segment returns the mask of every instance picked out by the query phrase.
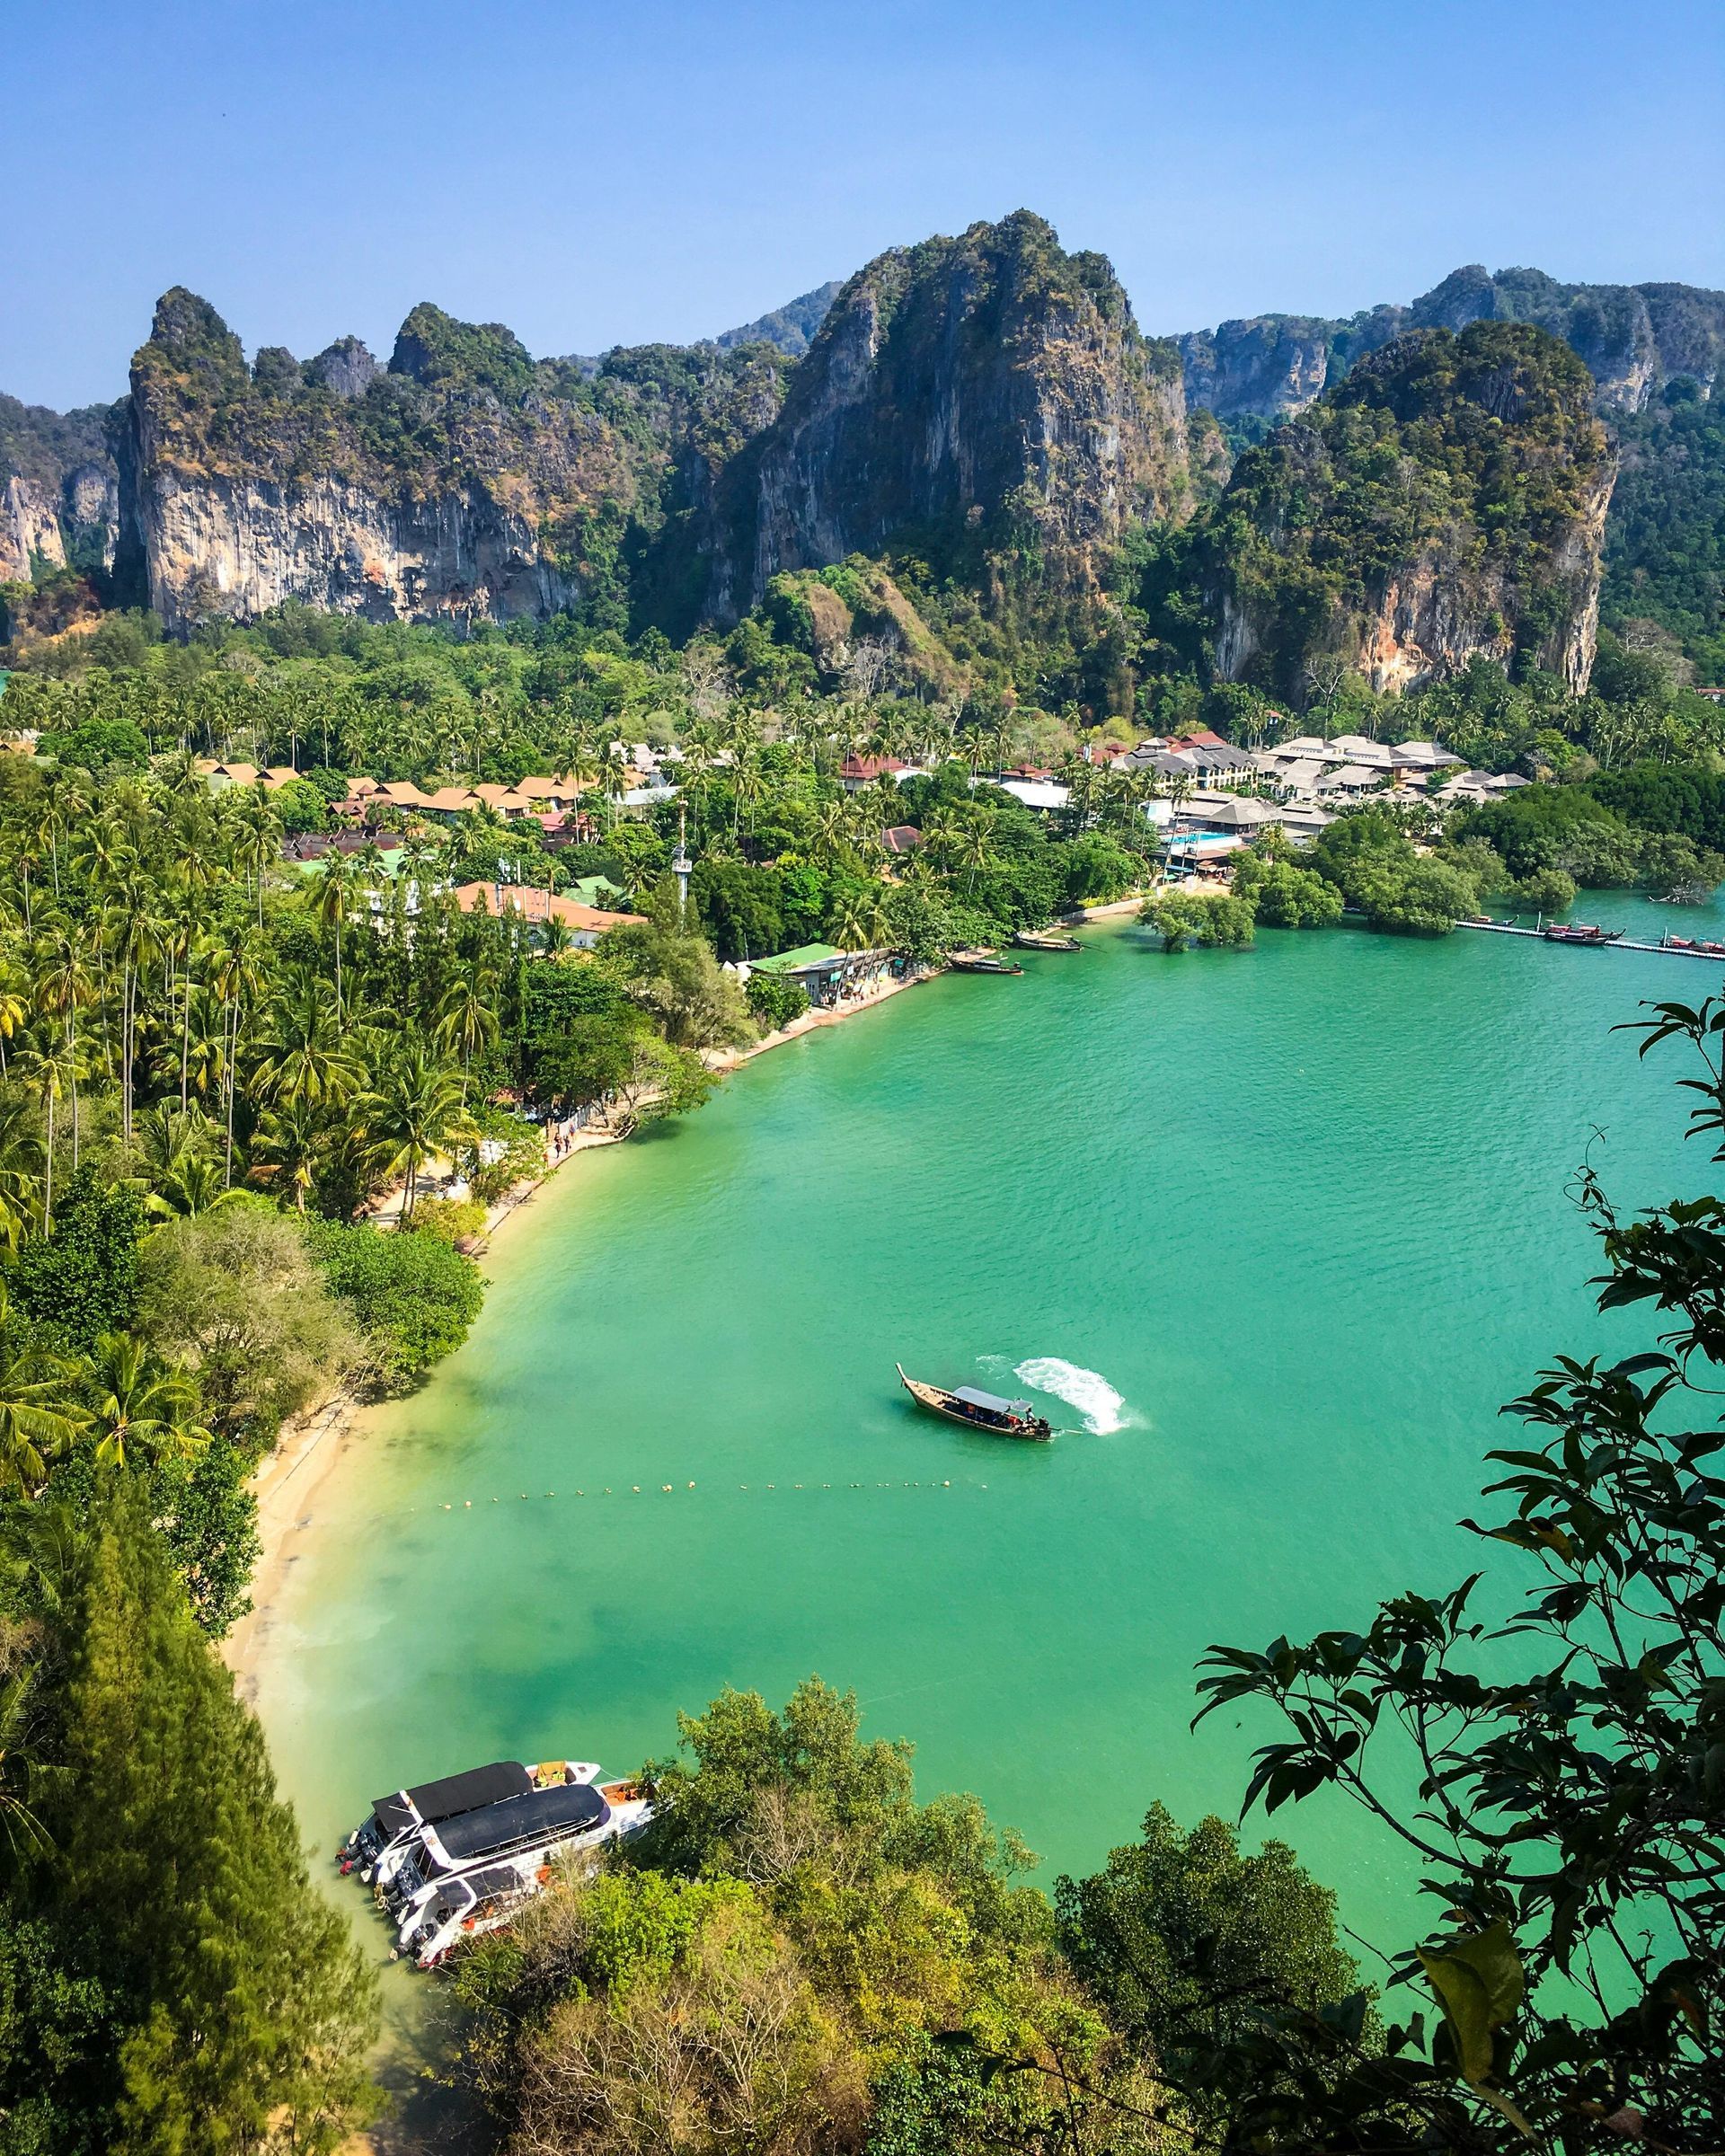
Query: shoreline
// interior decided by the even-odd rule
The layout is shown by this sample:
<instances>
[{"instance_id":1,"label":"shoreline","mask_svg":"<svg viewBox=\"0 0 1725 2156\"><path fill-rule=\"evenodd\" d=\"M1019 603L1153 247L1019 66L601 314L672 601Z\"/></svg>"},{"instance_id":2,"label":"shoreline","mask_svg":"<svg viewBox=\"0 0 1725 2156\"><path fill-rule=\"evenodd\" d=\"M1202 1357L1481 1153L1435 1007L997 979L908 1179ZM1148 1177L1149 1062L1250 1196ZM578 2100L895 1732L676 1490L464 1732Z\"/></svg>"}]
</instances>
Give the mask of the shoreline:
<instances>
[{"instance_id":1,"label":"shoreline","mask_svg":"<svg viewBox=\"0 0 1725 2156\"><path fill-rule=\"evenodd\" d=\"M261 1546L251 1580L252 1606L218 1645L241 1698L256 1710L262 1667L297 1556L294 1539L318 1523L320 1501L329 1504L331 1487L369 1418L388 1403L362 1401L344 1387L288 1427L252 1476ZM945 972L941 968L895 981L835 1011L811 1011L745 1049L727 1050L712 1059L711 1068L726 1074L779 1047L877 1007L906 989L924 985ZM579 1132L544 1175L516 1186L491 1208L473 1255L489 1256L499 1233L542 1192L579 1153L625 1142L609 1130Z\"/></svg>"}]
</instances>

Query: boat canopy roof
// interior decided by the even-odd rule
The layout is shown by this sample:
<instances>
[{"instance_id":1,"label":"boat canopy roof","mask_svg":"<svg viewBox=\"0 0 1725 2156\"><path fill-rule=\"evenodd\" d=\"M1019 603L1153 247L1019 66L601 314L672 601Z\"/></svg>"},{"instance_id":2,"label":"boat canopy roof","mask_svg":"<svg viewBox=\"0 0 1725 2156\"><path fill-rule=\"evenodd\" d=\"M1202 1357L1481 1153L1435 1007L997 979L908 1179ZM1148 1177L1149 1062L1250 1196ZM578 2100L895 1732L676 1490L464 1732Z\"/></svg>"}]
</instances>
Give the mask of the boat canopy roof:
<instances>
[{"instance_id":1,"label":"boat canopy roof","mask_svg":"<svg viewBox=\"0 0 1725 2156\"><path fill-rule=\"evenodd\" d=\"M452 1863L459 1864L542 1840L553 1834L598 1826L607 1816L608 1807L597 1789L590 1784L573 1784L536 1790L453 1819L437 1829L437 1840Z\"/></svg>"},{"instance_id":2,"label":"boat canopy roof","mask_svg":"<svg viewBox=\"0 0 1725 2156\"><path fill-rule=\"evenodd\" d=\"M439 1921L464 1912L492 1895L518 1892L525 1885L522 1874L516 1867L505 1864L465 1873L445 1882L431 1897L427 1912Z\"/></svg>"},{"instance_id":3,"label":"boat canopy roof","mask_svg":"<svg viewBox=\"0 0 1725 2156\"><path fill-rule=\"evenodd\" d=\"M438 1823L526 1793L532 1789L532 1778L526 1765L518 1762L500 1762L382 1797L374 1802L373 1812L386 1839L418 1823Z\"/></svg>"},{"instance_id":4,"label":"boat canopy roof","mask_svg":"<svg viewBox=\"0 0 1725 2156\"><path fill-rule=\"evenodd\" d=\"M1000 1414L1028 1415L1032 1411L1028 1401L1011 1401L972 1387L954 1388L953 1397L978 1409Z\"/></svg>"}]
</instances>

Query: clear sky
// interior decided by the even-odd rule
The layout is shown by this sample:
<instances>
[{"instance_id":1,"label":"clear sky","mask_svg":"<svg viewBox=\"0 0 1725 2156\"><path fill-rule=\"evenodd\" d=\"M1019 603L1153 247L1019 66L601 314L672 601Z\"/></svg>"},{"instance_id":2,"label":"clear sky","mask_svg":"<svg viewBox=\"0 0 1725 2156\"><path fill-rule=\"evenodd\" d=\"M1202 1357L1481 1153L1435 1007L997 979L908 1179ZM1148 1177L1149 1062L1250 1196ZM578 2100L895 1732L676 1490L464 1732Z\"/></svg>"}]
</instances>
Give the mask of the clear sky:
<instances>
[{"instance_id":1,"label":"clear sky","mask_svg":"<svg viewBox=\"0 0 1725 2156\"><path fill-rule=\"evenodd\" d=\"M1176 331L1272 308L1335 314L1425 290L1458 263L1534 264L1568 279L1725 281L1725 10L1717 0L1219 0L1184 5L1163 0L6 0L0 7L0 390L58 407L117 394L160 290L184 282L211 300L243 338L309 354L351 331L385 356L402 314L423 297L468 318L506 321L537 354L717 333L900 243L1028 206L1050 217L1066 244L1109 253L1146 330Z\"/></svg>"}]
</instances>

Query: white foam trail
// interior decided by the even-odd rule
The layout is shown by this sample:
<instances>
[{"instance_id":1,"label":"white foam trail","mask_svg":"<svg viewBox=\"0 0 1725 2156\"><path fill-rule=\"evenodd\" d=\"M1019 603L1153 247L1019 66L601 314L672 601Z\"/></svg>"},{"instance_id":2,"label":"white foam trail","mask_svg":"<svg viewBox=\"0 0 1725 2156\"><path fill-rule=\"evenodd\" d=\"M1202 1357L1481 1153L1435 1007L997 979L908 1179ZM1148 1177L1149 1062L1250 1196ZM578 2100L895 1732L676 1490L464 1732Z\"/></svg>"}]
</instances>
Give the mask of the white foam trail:
<instances>
[{"instance_id":1,"label":"white foam trail","mask_svg":"<svg viewBox=\"0 0 1725 2156\"><path fill-rule=\"evenodd\" d=\"M1086 1430L1096 1435L1110 1434L1126 1427L1128 1419L1124 1399L1100 1374L1077 1366L1062 1358L1050 1356L1028 1359L1015 1366L1014 1374L1021 1382L1037 1391L1063 1401L1077 1411Z\"/></svg>"}]
</instances>

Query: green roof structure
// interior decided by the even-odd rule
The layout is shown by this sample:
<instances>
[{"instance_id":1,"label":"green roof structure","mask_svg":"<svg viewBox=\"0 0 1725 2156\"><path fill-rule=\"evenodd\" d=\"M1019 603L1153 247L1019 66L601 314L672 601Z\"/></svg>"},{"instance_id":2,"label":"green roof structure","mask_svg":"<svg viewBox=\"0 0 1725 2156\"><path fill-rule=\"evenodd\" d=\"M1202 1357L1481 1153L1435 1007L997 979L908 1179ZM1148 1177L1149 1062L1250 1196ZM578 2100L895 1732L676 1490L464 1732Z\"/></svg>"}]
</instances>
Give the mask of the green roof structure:
<instances>
[{"instance_id":1,"label":"green roof structure","mask_svg":"<svg viewBox=\"0 0 1725 2156\"><path fill-rule=\"evenodd\" d=\"M836 947L827 943L812 943L769 957L751 960L752 969L772 973L792 973L843 959L846 955Z\"/></svg>"}]
</instances>

